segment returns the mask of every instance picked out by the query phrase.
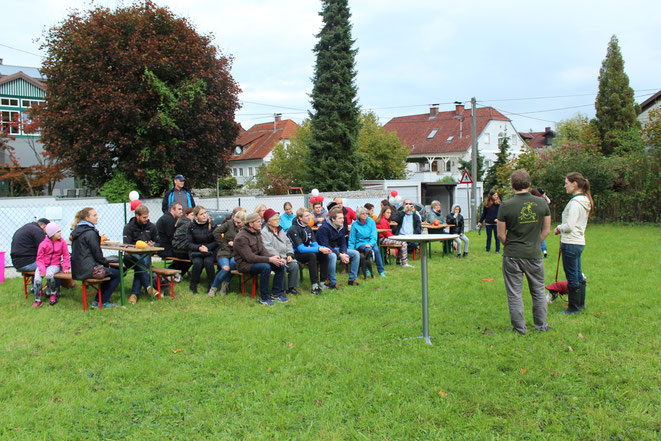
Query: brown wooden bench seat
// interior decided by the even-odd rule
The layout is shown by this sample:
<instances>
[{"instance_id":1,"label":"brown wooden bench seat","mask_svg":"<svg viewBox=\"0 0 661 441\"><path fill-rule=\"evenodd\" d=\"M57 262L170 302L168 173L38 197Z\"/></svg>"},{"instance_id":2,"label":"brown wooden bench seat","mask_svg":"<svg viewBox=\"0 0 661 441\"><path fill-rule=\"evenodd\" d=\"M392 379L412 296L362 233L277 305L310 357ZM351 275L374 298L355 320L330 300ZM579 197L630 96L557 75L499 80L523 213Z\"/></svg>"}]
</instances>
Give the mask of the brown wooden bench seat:
<instances>
[{"instance_id":1,"label":"brown wooden bench seat","mask_svg":"<svg viewBox=\"0 0 661 441\"><path fill-rule=\"evenodd\" d=\"M99 295L99 308L102 309L101 294L100 284L111 279L108 277L101 279L87 279L82 281L83 309L87 311L87 289L90 288L94 289L94 294ZM33 282L35 271L26 271L22 272L24 283L25 298L27 299L28 295L27 291L27 287ZM54 275L55 279L66 280L73 280L71 273L59 272Z\"/></svg>"}]
</instances>

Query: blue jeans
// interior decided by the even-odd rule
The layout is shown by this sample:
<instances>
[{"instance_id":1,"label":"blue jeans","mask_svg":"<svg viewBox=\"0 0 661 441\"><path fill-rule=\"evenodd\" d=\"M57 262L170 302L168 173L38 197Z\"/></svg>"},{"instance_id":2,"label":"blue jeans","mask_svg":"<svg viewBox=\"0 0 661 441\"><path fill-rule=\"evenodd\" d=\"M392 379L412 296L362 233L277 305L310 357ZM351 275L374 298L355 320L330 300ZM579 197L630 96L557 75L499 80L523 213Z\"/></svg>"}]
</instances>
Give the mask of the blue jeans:
<instances>
[{"instance_id":1,"label":"blue jeans","mask_svg":"<svg viewBox=\"0 0 661 441\"><path fill-rule=\"evenodd\" d=\"M350 259L349 281L352 281L356 279L358 275L359 266L360 262L360 254L357 250L349 249L345 253L349 255ZM340 252L339 248L335 247L337 248L332 248L335 252L328 254L329 260L329 283L331 286L337 284L336 273L336 264L338 257L336 253Z\"/></svg>"},{"instance_id":2,"label":"blue jeans","mask_svg":"<svg viewBox=\"0 0 661 441\"><path fill-rule=\"evenodd\" d=\"M496 252L500 252L500 241L497 235L497 225L487 224L485 224L487 237L486 246L486 251L489 252L491 248L491 243L492 233L495 239Z\"/></svg>"},{"instance_id":3,"label":"blue jeans","mask_svg":"<svg viewBox=\"0 0 661 441\"><path fill-rule=\"evenodd\" d=\"M272 294L276 296L282 295L283 291L282 291L286 270L286 266L284 265L279 267L269 263L252 263L250 270L250 274L258 274L260 277L260 296L262 300L266 300L270 298L269 291L270 274L272 270L275 273L273 281Z\"/></svg>"},{"instance_id":4,"label":"blue jeans","mask_svg":"<svg viewBox=\"0 0 661 441\"><path fill-rule=\"evenodd\" d=\"M147 291L150 285L149 274L150 256L146 254L135 254L131 255L127 255L125 259L128 268L134 268L134 274L131 293L139 297L143 286Z\"/></svg>"},{"instance_id":5,"label":"blue jeans","mask_svg":"<svg viewBox=\"0 0 661 441\"><path fill-rule=\"evenodd\" d=\"M110 280L105 282L101 283L100 287L102 292L102 303L105 304L110 302L111 296L114 291L120 282L120 270L113 268L105 268L106 276L110 277Z\"/></svg>"},{"instance_id":6,"label":"blue jeans","mask_svg":"<svg viewBox=\"0 0 661 441\"><path fill-rule=\"evenodd\" d=\"M378 248L373 250L370 246L369 250L375 251L374 252L374 257L378 273L379 272L380 273L384 272L384 267L382 262L381 255ZM358 251L363 254L365 254L366 249L368 249L365 245L358 247Z\"/></svg>"},{"instance_id":7,"label":"blue jeans","mask_svg":"<svg viewBox=\"0 0 661 441\"><path fill-rule=\"evenodd\" d=\"M542 240L541 246L541 250L544 252L548 251L547 250L547 248L545 240L543 242Z\"/></svg>"},{"instance_id":8,"label":"blue jeans","mask_svg":"<svg viewBox=\"0 0 661 441\"><path fill-rule=\"evenodd\" d=\"M211 287L218 288L222 282L230 282L232 275L230 271L236 269L236 263L234 257L228 258L218 258L218 262L220 269L218 273L217 273ZM229 267L229 271L224 269L225 266Z\"/></svg>"},{"instance_id":9,"label":"blue jeans","mask_svg":"<svg viewBox=\"0 0 661 441\"><path fill-rule=\"evenodd\" d=\"M561 251L563 267L568 282L568 286L577 287L583 280L581 264L581 255L585 245L566 244L561 242Z\"/></svg>"}]
</instances>

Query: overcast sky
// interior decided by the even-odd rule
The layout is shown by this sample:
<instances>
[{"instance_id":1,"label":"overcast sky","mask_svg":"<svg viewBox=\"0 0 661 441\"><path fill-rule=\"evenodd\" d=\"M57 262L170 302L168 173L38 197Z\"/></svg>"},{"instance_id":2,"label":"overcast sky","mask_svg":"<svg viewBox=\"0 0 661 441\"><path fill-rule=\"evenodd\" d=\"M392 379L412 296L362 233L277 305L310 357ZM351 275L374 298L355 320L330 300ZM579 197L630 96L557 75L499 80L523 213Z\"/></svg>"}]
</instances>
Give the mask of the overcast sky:
<instances>
[{"instance_id":1,"label":"overcast sky","mask_svg":"<svg viewBox=\"0 0 661 441\"><path fill-rule=\"evenodd\" d=\"M536 1L350 0L357 61L357 80L359 103L364 110L374 110L384 124L393 117L427 112L430 104L440 103L441 110L451 110L455 101L468 101L474 96L480 104L493 106L511 118L518 131L539 131L579 112L593 116L598 74L611 35L617 34L625 61L625 68L639 103L661 88L661 1ZM202 34L213 33L215 43L223 53L234 57L232 74L243 91L240 96L243 106L236 115L245 129L257 123L271 121L275 112L300 123L307 115L314 60L312 49L321 25L319 0L156 0L157 4L168 7L178 15L188 18ZM58 23L73 9L89 9L89 0L0 0L3 20L0 38L0 57L9 65L40 66L39 40L44 30ZM95 4L112 8L123 3L117 0L97 0Z\"/></svg>"}]
</instances>

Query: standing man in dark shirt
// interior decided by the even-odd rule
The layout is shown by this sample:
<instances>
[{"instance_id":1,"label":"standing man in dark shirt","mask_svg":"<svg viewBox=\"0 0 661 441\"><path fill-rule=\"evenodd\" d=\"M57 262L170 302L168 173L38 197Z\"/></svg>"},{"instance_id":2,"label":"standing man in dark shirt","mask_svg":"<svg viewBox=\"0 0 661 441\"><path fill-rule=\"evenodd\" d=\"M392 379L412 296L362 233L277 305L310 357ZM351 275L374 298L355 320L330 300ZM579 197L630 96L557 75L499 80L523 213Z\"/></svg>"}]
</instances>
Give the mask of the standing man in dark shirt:
<instances>
[{"instance_id":1,"label":"standing man in dark shirt","mask_svg":"<svg viewBox=\"0 0 661 441\"><path fill-rule=\"evenodd\" d=\"M14 268L18 271L33 271L37 269L36 258L39 245L44 239L46 235L45 230L46 225L51 222L48 219L42 218L37 221L24 225L16 231L12 239L10 255Z\"/></svg>"},{"instance_id":2,"label":"standing man in dark shirt","mask_svg":"<svg viewBox=\"0 0 661 441\"><path fill-rule=\"evenodd\" d=\"M498 212L497 223L498 237L504 246L502 270L506 289L511 322L514 331L525 335L527 331L524 315L524 306L522 296L523 275L526 275L533 303L533 317L535 329L546 332L549 328L547 321L547 303L544 291L544 268L540 245L550 232L551 219L549 207L545 200L529 193L531 182L528 172L524 169L518 169L511 176L511 185L515 193L512 198L502 203Z\"/></svg>"},{"instance_id":3,"label":"standing man in dark shirt","mask_svg":"<svg viewBox=\"0 0 661 441\"><path fill-rule=\"evenodd\" d=\"M163 214L167 212L172 202L179 202L184 210L186 207L195 208L195 202L193 197L189 190L185 186L185 180L184 175L178 174L173 178L174 186L164 194L162 205Z\"/></svg>"}]
</instances>

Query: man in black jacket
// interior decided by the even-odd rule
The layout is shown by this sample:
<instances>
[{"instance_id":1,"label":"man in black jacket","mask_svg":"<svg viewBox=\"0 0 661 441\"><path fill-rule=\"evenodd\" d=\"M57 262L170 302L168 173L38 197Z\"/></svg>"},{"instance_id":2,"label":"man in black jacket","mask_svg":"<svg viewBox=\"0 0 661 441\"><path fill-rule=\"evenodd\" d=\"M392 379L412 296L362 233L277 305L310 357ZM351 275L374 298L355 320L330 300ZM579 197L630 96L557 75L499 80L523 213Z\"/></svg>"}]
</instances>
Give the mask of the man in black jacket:
<instances>
[{"instance_id":1,"label":"man in black jacket","mask_svg":"<svg viewBox=\"0 0 661 441\"><path fill-rule=\"evenodd\" d=\"M123 237L124 244L134 244L139 240L146 242L150 247L158 242L158 234L156 226L149 219L149 208L145 205L139 205L135 210L135 217L130 219L124 228ZM150 254L127 254L125 261L127 268L134 268L134 275L129 303L136 304L142 288L144 286L148 294L152 293L151 284L149 278Z\"/></svg>"},{"instance_id":2,"label":"man in black jacket","mask_svg":"<svg viewBox=\"0 0 661 441\"><path fill-rule=\"evenodd\" d=\"M12 239L10 255L14 268L18 271L33 271L37 269L36 258L39 245L45 237L45 226L51 222L43 217L37 221L29 223L23 226L16 231Z\"/></svg>"},{"instance_id":3,"label":"man in black jacket","mask_svg":"<svg viewBox=\"0 0 661 441\"><path fill-rule=\"evenodd\" d=\"M182 206L179 202L174 202L170 204L169 211L161 216L156 223L158 238L157 246L165 249L157 253L161 258L173 256L173 247L172 243L174 236L176 223L183 213Z\"/></svg>"}]
</instances>

